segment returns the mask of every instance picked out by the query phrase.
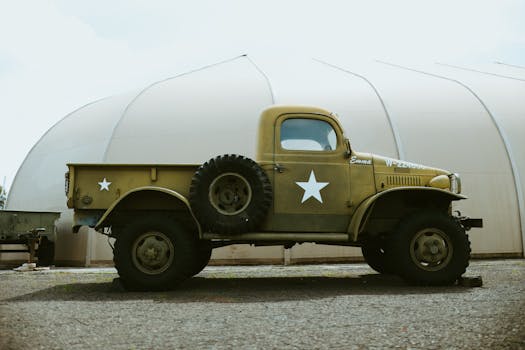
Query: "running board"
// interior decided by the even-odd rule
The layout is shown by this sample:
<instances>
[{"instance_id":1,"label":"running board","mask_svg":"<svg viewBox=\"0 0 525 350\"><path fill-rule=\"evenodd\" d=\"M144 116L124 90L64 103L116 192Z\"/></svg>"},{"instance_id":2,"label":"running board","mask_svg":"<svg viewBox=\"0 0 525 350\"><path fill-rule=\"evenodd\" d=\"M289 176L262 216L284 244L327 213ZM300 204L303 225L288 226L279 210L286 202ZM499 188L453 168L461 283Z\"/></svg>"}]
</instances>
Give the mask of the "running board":
<instances>
[{"instance_id":1,"label":"running board","mask_svg":"<svg viewBox=\"0 0 525 350\"><path fill-rule=\"evenodd\" d=\"M346 233L300 233L278 232L249 232L251 233L230 234L203 233L202 238L205 240L217 240L250 241L281 241L304 242L349 242L349 235Z\"/></svg>"}]
</instances>

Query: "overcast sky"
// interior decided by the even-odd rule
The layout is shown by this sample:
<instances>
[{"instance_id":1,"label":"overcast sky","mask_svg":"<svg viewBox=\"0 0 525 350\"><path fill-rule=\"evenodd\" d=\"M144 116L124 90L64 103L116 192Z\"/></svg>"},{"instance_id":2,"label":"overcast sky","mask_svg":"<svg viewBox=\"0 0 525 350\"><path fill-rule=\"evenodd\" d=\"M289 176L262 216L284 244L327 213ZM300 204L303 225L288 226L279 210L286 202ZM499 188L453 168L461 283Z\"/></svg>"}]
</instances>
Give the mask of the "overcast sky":
<instances>
[{"instance_id":1,"label":"overcast sky","mask_svg":"<svg viewBox=\"0 0 525 350\"><path fill-rule=\"evenodd\" d=\"M386 59L401 62L442 62L467 64L488 63L496 61L525 66L525 1L461 1L457 0L419 1L305 1L268 0L260 1L195 1L84 0L43 1L0 0L0 118L2 130L1 142L0 184L5 176L9 188L18 168L31 148L48 129L68 113L93 100L127 91L187 70L246 53L254 56L271 54L285 60L292 55L315 56L325 58L358 57L365 59Z\"/></svg>"}]
</instances>

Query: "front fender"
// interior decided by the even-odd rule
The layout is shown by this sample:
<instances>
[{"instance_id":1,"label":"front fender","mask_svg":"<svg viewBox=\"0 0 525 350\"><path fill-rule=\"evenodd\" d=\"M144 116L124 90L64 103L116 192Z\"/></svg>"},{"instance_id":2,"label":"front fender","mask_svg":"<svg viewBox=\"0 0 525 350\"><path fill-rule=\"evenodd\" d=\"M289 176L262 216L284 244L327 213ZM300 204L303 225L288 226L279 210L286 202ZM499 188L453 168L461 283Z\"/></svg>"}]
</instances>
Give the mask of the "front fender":
<instances>
[{"instance_id":1,"label":"front fender","mask_svg":"<svg viewBox=\"0 0 525 350\"><path fill-rule=\"evenodd\" d=\"M199 233L199 237L201 237L202 233L200 225L192 210L188 199L179 193L175 191L166 188L151 186L145 186L143 187L139 187L129 191L117 200L111 204L111 205L104 213L95 226L95 229L98 230L103 227L104 227L111 215L118 210L119 206L127 200L131 195L136 194L140 192L156 192L166 194L172 197L176 200L180 202L186 207L197 227Z\"/></svg>"},{"instance_id":2,"label":"front fender","mask_svg":"<svg viewBox=\"0 0 525 350\"><path fill-rule=\"evenodd\" d=\"M355 211L347 230L348 234L352 241L356 241L359 234L361 232L373 210L373 208L378 199L395 192L425 191L442 196L452 201L467 199L467 197L459 194L452 193L446 190L428 187L398 187L377 193L361 202Z\"/></svg>"}]
</instances>

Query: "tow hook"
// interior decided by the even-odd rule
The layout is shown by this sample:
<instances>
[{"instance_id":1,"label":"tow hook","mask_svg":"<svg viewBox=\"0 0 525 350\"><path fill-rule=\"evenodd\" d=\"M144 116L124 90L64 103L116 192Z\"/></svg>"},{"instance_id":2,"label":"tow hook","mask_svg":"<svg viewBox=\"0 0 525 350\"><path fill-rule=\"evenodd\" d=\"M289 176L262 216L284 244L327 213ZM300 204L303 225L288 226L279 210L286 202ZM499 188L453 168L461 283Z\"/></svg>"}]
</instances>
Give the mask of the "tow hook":
<instances>
[{"instance_id":1,"label":"tow hook","mask_svg":"<svg viewBox=\"0 0 525 350\"><path fill-rule=\"evenodd\" d=\"M466 231L468 231L472 228L482 228L483 226L483 219L479 218L470 218L466 216L462 216L460 211L458 210L454 212L458 213L456 214L458 215L454 217L458 223L459 223L463 226Z\"/></svg>"}]
</instances>

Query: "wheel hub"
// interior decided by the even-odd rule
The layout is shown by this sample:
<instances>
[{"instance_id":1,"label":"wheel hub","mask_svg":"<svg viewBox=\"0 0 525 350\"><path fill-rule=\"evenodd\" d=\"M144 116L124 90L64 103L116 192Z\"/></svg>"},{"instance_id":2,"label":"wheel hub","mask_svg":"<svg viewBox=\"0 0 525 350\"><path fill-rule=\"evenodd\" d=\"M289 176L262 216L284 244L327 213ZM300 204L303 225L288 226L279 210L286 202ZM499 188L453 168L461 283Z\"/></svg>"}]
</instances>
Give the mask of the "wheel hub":
<instances>
[{"instance_id":1,"label":"wheel hub","mask_svg":"<svg viewBox=\"0 0 525 350\"><path fill-rule=\"evenodd\" d=\"M132 259L135 266L138 270L147 274L160 274L170 267L173 261L174 253L174 248L169 238L164 234L160 232L146 232L137 238L132 249Z\"/></svg>"},{"instance_id":2,"label":"wheel hub","mask_svg":"<svg viewBox=\"0 0 525 350\"><path fill-rule=\"evenodd\" d=\"M209 190L209 196L210 202L217 211L224 215L235 215L246 209L250 202L252 194L250 185L244 177L236 173L224 173L216 178L211 184Z\"/></svg>"},{"instance_id":3,"label":"wheel hub","mask_svg":"<svg viewBox=\"0 0 525 350\"><path fill-rule=\"evenodd\" d=\"M235 202L238 202L239 198L231 189L227 188L220 192L219 193L219 201L224 205L230 205Z\"/></svg>"},{"instance_id":4,"label":"wheel hub","mask_svg":"<svg viewBox=\"0 0 525 350\"><path fill-rule=\"evenodd\" d=\"M452 246L449 237L441 230L434 228L430 228L419 231L414 237L411 242L410 249L411 257L418 267L428 271L436 271L446 266L450 260L452 255Z\"/></svg>"}]
</instances>

